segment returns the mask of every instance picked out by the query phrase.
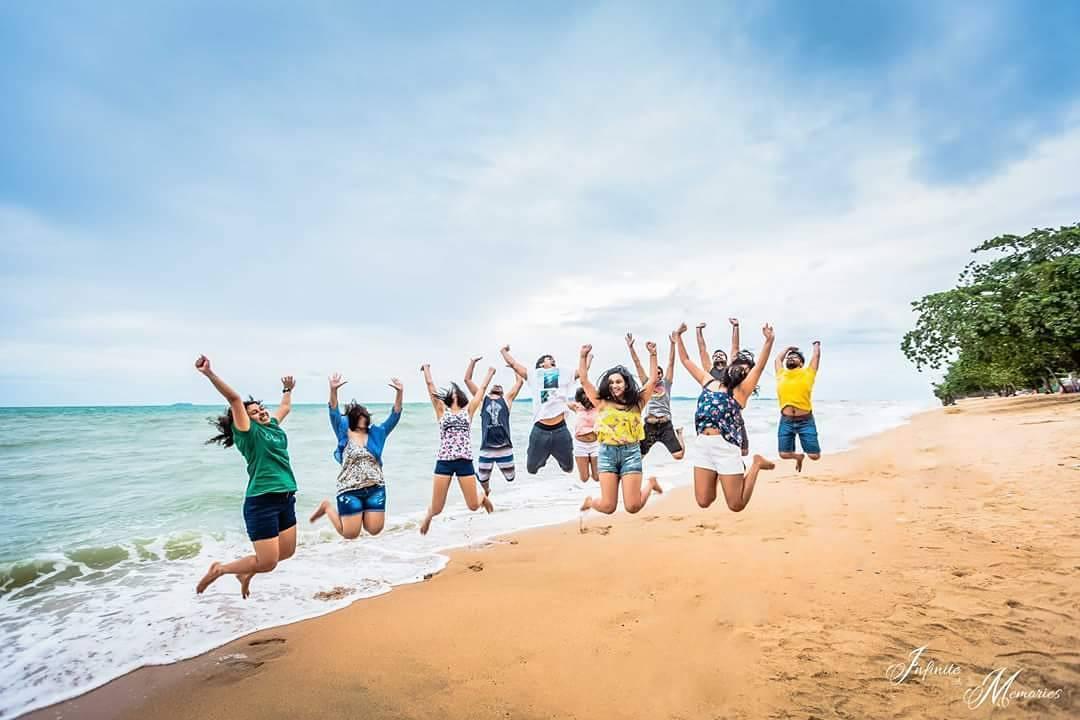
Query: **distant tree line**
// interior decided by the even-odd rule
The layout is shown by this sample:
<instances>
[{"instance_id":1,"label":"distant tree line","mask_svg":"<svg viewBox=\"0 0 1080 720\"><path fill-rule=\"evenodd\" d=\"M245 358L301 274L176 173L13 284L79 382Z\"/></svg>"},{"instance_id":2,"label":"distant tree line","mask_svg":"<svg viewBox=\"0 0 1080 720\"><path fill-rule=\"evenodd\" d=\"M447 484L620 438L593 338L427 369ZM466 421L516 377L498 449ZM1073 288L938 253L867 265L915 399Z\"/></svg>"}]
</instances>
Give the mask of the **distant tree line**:
<instances>
[{"instance_id":1,"label":"distant tree line","mask_svg":"<svg viewBox=\"0 0 1080 720\"><path fill-rule=\"evenodd\" d=\"M955 288L925 296L912 304L919 317L915 327L903 337L902 350L918 369L946 369L942 382L934 384L935 395L945 404L951 404L956 398L976 394L1013 394L1020 389L1048 391L1077 391L1076 383L1061 383L1063 377L1075 378L1080 364L1080 223L1058 229L1036 229L1024 236L1000 235L973 249L978 258L965 267Z\"/></svg>"}]
</instances>

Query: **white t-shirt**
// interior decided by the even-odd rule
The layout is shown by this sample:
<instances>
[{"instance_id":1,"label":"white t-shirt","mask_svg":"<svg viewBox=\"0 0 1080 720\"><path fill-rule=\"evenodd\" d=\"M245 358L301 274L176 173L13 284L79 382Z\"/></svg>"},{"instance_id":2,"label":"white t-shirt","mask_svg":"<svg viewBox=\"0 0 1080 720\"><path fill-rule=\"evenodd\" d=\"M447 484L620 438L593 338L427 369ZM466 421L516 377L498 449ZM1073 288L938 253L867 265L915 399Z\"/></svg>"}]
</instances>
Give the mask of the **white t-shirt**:
<instances>
[{"instance_id":1,"label":"white t-shirt","mask_svg":"<svg viewBox=\"0 0 1080 720\"><path fill-rule=\"evenodd\" d=\"M532 395L533 409L533 422L557 417L568 411L567 400L572 394L575 383L574 369L554 368L537 368L529 371L528 381Z\"/></svg>"}]
</instances>

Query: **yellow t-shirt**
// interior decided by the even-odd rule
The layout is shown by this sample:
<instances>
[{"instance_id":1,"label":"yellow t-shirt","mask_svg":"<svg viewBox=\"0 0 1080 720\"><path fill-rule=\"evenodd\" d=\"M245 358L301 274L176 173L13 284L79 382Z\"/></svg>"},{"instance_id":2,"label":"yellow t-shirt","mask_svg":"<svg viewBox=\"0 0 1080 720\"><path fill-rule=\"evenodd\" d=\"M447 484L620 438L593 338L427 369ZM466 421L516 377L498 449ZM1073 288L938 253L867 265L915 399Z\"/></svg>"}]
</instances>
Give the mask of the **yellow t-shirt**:
<instances>
[{"instance_id":1,"label":"yellow t-shirt","mask_svg":"<svg viewBox=\"0 0 1080 720\"><path fill-rule=\"evenodd\" d=\"M596 426L597 436L600 443L607 445L626 445L644 440L645 436L641 413L638 409L623 410L610 406L606 406L600 411Z\"/></svg>"},{"instance_id":2,"label":"yellow t-shirt","mask_svg":"<svg viewBox=\"0 0 1080 720\"><path fill-rule=\"evenodd\" d=\"M811 399L813 387L816 376L816 370L810 367L804 367L791 370L784 368L777 375L777 396L781 409L790 406L809 412L813 410Z\"/></svg>"}]
</instances>

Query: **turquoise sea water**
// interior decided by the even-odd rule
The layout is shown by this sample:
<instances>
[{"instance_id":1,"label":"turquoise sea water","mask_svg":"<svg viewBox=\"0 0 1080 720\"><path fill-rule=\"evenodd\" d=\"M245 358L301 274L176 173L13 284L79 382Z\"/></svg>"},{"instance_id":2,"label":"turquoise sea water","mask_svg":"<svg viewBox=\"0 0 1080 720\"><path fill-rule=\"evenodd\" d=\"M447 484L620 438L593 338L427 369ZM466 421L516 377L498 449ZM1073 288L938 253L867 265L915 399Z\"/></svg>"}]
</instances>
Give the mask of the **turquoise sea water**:
<instances>
[{"instance_id":1,"label":"turquoise sea water","mask_svg":"<svg viewBox=\"0 0 1080 720\"><path fill-rule=\"evenodd\" d=\"M8 717L82 692L137 667L190 657L250 631L320 614L440 570L446 561L440 550L473 543L518 529L574 519L586 490L573 475L564 475L552 462L535 477L526 476L522 467L531 419L531 404L519 401L511 412L520 479L509 485L496 473L493 483L494 515L469 513L456 490L426 538L416 528L430 498L437 431L430 403L407 404L400 424L391 435L384 455L388 492L387 528L381 536L348 542L337 537L325 521L312 527L305 519L321 498L332 497L337 469L325 406L296 406L284 424L298 484L299 547L296 555L272 574L255 578L252 599L241 600L234 580L225 577L199 598L193 585L212 560L230 560L250 551L240 511L247 477L238 451L202 444L213 433L205 419L222 408L200 406L0 409L0 483L9 509L0 547L0 642L6 651L0 659L0 717ZM921 406L894 402L819 403L816 412L825 451L841 450L857 438L898 424ZM746 414L754 450L775 456L776 402L757 398ZM673 462L661 445L648 456L646 469L669 486L689 483L690 465ZM693 400L674 400L674 414L692 442ZM339 586L352 592L342 600L319 600L315 593ZM376 422L388 412L387 404L370 404ZM754 498L764 510L768 499Z\"/></svg>"}]
</instances>

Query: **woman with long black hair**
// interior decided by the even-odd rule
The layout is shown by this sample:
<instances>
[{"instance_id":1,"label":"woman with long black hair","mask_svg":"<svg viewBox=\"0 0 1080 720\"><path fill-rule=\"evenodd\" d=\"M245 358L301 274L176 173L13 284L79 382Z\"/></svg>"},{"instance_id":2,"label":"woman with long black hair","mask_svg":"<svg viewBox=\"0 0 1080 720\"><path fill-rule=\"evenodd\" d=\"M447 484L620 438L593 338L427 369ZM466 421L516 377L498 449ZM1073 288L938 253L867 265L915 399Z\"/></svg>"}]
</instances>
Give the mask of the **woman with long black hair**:
<instances>
[{"instance_id":1,"label":"woman with long black hair","mask_svg":"<svg viewBox=\"0 0 1080 720\"><path fill-rule=\"evenodd\" d=\"M689 356L682 338L688 326L684 323L672 333L683 365L702 387L695 415L697 438L695 445L694 472L695 498L701 508L708 508L717 499L719 483L729 509L735 512L743 510L750 500L759 471L773 469L776 465L760 455L755 455L748 471L743 460L743 448L746 443L746 431L742 413L759 380L771 353L774 340L773 328L767 324L763 326L764 346L756 361L749 352L740 351L719 374L719 379L693 362Z\"/></svg>"},{"instance_id":2,"label":"woman with long black hair","mask_svg":"<svg viewBox=\"0 0 1080 720\"><path fill-rule=\"evenodd\" d=\"M250 396L246 401L214 373L207 357L201 354L194 367L208 379L229 404L226 413L210 421L219 432L206 443L238 448L247 463L248 481L243 509L247 533L254 546L254 554L229 563L214 562L197 585L196 592L200 594L223 574L236 574L240 582L242 597L248 597L250 581L255 574L272 572L280 562L293 556L296 545L295 494L297 487L288 452L287 436L280 426L291 410L291 393L296 383L291 375L282 378L282 400L272 414L261 403Z\"/></svg>"},{"instance_id":3,"label":"woman with long black hair","mask_svg":"<svg viewBox=\"0 0 1080 720\"><path fill-rule=\"evenodd\" d=\"M434 471L432 500L420 529L421 534L427 534L433 518L443 511L452 479L456 476L463 496L469 510L474 511L482 507L489 513L493 511L493 507L484 489L478 487L473 459L471 436L471 421L483 401L496 370L490 367L479 390L470 401L464 391L455 383L441 391L433 383L429 365L425 364L421 368L440 429L440 446Z\"/></svg>"}]
</instances>

